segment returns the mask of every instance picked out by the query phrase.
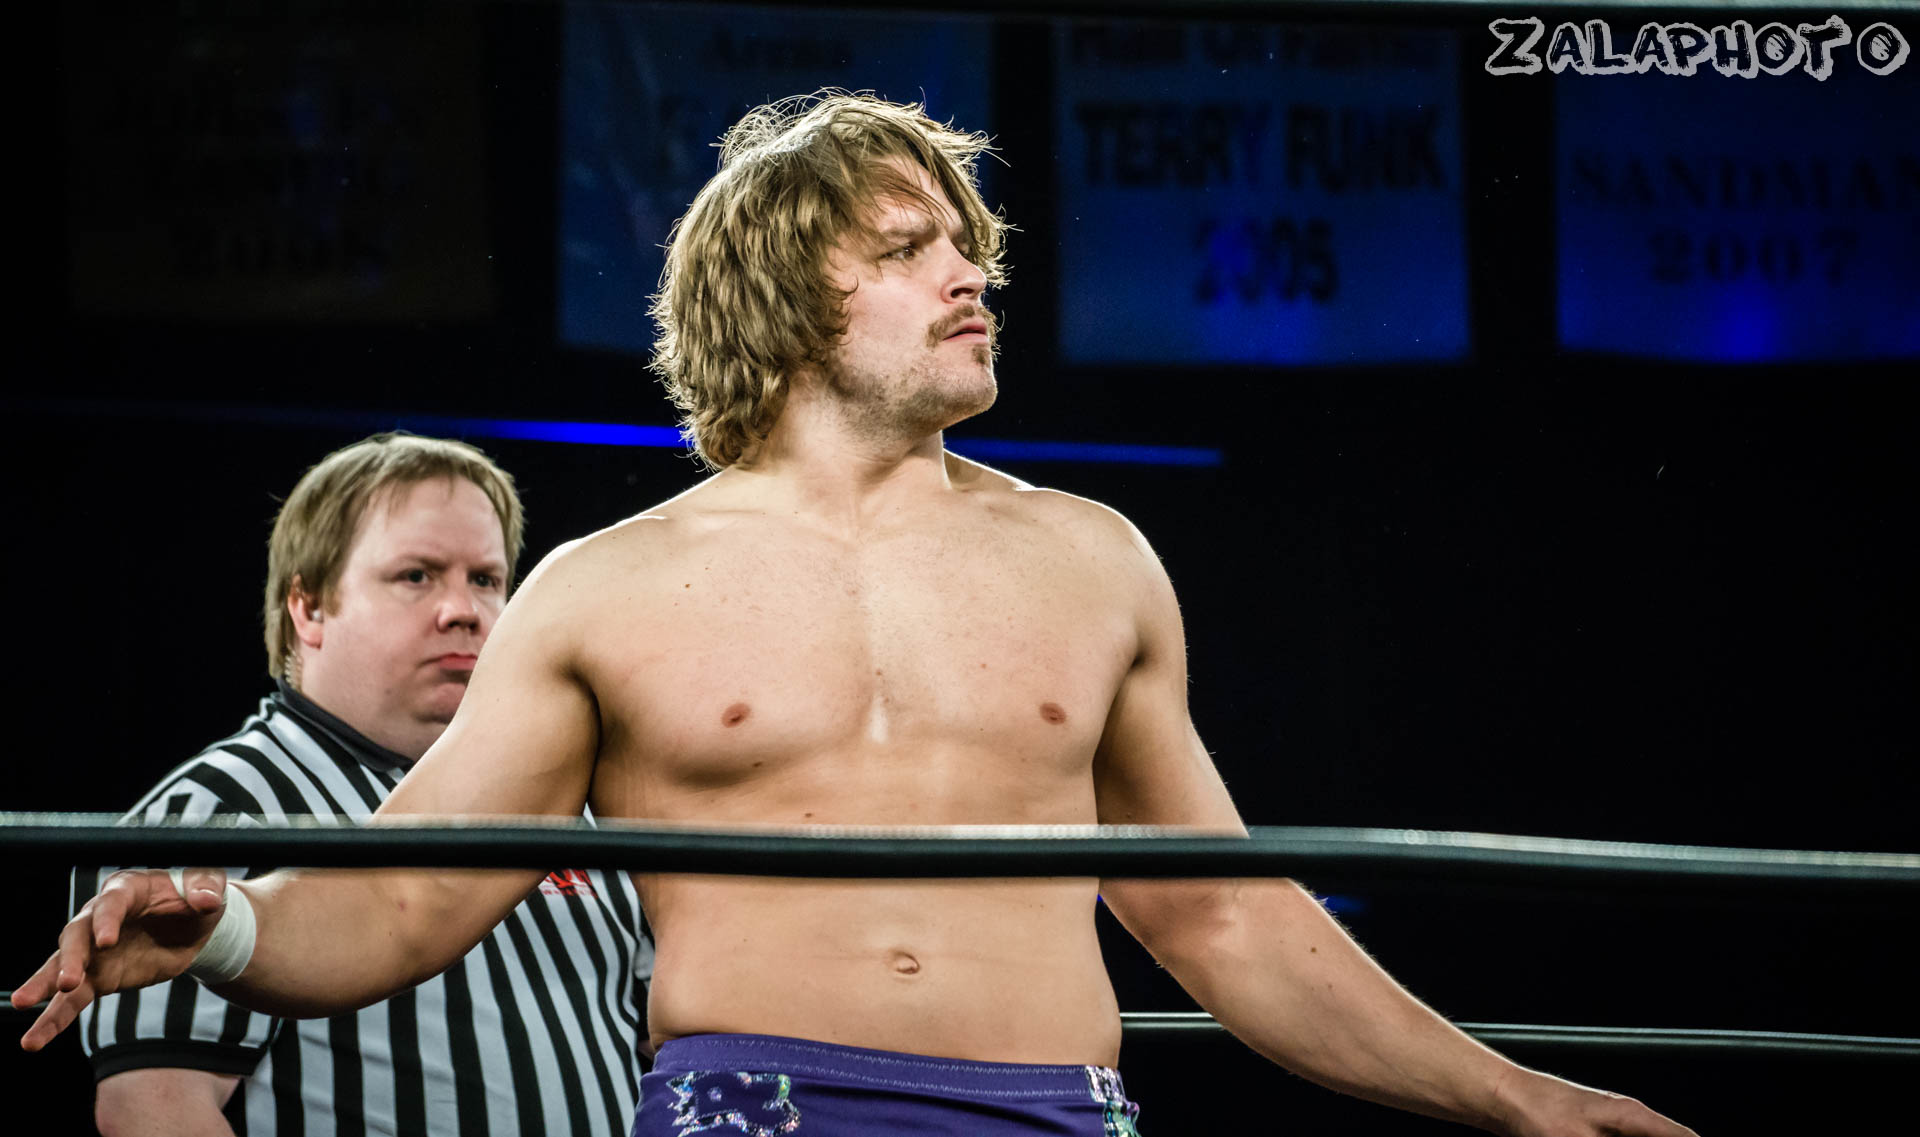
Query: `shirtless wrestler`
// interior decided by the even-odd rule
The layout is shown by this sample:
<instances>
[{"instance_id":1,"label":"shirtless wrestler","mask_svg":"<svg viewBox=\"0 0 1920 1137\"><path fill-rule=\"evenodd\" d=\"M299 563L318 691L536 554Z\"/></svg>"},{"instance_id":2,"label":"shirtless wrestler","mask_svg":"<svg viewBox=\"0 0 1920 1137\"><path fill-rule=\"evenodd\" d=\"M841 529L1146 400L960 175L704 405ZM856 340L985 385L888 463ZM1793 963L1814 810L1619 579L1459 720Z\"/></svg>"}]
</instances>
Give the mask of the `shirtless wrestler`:
<instances>
[{"instance_id":1,"label":"shirtless wrestler","mask_svg":"<svg viewBox=\"0 0 1920 1137\"><path fill-rule=\"evenodd\" d=\"M379 814L578 814L704 824L1139 823L1244 830L1187 712L1183 635L1172 589L1153 552L1126 520L1093 502L1035 488L944 452L942 431L993 403L994 325L982 293L1000 279L1002 223L983 206L971 179L984 139L943 128L911 109L854 96L756 110L727 135L720 168L676 229L656 313L664 330L656 360L714 477L653 510L555 552L501 615L455 720ZM1096 893L1205 1008L1261 1053L1310 1079L1375 1100L1507 1134L1690 1134L1637 1103L1522 1068L1470 1040L1402 990L1290 881L1027 880L876 883L643 875L636 878L658 942L648 1023L659 1061L645 1081L636 1134L1133 1133L1133 1112L1114 1073L1121 1027L1094 933ZM228 999L282 1015L322 1015L373 1001L434 974L474 945L535 883L537 872L280 872L238 885L257 915L257 942L241 975L214 988ZM216 870L187 871L185 900L160 871L117 875L62 933L58 951L14 996L18 1005L53 996L23 1044L37 1049L99 993L179 975L234 901Z\"/></svg>"}]
</instances>

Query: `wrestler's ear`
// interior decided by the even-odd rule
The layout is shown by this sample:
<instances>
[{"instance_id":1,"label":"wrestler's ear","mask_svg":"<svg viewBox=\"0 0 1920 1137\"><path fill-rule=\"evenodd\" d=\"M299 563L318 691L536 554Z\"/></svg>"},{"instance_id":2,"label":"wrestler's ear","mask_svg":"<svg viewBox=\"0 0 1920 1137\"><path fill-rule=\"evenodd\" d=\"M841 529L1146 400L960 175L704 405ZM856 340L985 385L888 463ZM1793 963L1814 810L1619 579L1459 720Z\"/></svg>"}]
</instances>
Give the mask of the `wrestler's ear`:
<instances>
[{"instance_id":1,"label":"wrestler's ear","mask_svg":"<svg viewBox=\"0 0 1920 1137\"><path fill-rule=\"evenodd\" d=\"M318 649L322 646L324 607L321 598L307 591L297 574L290 584L286 603L288 612L293 623L295 635L300 643L311 649Z\"/></svg>"}]
</instances>

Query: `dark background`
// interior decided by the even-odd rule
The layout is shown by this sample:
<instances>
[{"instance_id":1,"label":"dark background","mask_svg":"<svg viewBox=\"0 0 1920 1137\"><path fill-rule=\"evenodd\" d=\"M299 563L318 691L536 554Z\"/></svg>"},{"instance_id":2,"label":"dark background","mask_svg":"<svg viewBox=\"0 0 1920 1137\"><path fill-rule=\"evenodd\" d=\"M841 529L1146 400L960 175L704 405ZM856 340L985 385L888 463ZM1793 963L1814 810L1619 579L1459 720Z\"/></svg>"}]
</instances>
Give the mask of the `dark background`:
<instances>
[{"instance_id":1,"label":"dark background","mask_svg":"<svg viewBox=\"0 0 1920 1137\"><path fill-rule=\"evenodd\" d=\"M1563 354L1555 347L1551 78L1486 76L1489 13L1437 7L1223 7L1181 13L1450 27L1461 37L1472 357L1461 364L1354 368L1068 368L1055 360L1050 116L997 113L1000 195L1015 224L1000 402L978 429L991 436L1217 446L1218 469L1006 462L1011 473L1116 506L1154 541L1184 601L1195 719L1250 824L1410 827L1697 844L1913 851L1915 842L1914 362L1709 365ZM315 320L278 312L271 273L247 312L132 313L118 297L168 285L104 280L99 240L207 209L204 191L182 182L110 217L93 208L106 127L74 106L119 105L124 130L192 130L154 116L220 114L218 93L184 94L177 75L127 66L218 25L224 42L347 39L387 20L433 22L452 8L185 4L64 10L46 56L45 155L19 188L42 196L16 219L28 293L6 407L15 760L0 810L120 811L167 767L235 727L266 686L257 625L264 542L277 500L315 459L386 422L439 414L666 424L670 411L638 359L562 348L554 336L559 8L514 2L460 7L459 60L400 54L387 66L461 85L479 162L453 191L416 171L409 209L441 192L468 193L469 241L385 311L379 294ZM1358 938L1416 993L1456 1020L1917 1035L1912 903L1899 895L1749 888L1725 895L1323 880ZM1863 1116L1913 1070L1837 1060L1575 1056L1515 1049L1517 1057L1645 1098L1708 1133L1781 1132ZM1446 1132L1306 1087L1222 1042L1129 1044L1122 1066L1148 1132ZM475 438L520 480L529 512L527 567L556 545L672 495L698 475L682 453ZM1047 99L1051 61L1043 7L994 16L995 98ZM0 1058L8 1079L45 1095L57 1114L36 1132L88 1132L89 1078L70 1038L48 1056ZM2 964L10 987L40 960L64 914L65 881L23 879ZM1190 1006L1135 946L1113 935L1108 955L1126 1010ZM1239 1123L1195 1121L1235 1089L1261 1105ZM1887 88L1913 115L1918 65Z\"/></svg>"}]
</instances>

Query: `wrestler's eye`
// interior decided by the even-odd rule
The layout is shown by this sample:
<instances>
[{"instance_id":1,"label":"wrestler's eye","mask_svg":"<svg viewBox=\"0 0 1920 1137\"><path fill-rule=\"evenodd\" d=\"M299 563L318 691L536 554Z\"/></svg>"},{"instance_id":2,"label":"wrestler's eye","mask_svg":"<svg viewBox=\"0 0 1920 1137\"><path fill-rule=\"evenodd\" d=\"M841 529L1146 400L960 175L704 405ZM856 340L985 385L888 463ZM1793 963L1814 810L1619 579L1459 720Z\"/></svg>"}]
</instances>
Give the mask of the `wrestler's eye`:
<instances>
[{"instance_id":1,"label":"wrestler's eye","mask_svg":"<svg viewBox=\"0 0 1920 1137\"><path fill-rule=\"evenodd\" d=\"M907 244L888 252L883 259L891 259L906 261L917 255L917 247L912 244Z\"/></svg>"},{"instance_id":2,"label":"wrestler's eye","mask_svg":"<svg viewBox=\"0 0 1920 1137\"><path fill-rule=\"evenodd\" d=\"M472 575L472 581L475 586L484 589L492 589L498 587L500 583L499 578L490 573L480 572Z\"/></svg>"},{"instance_id":3,"label":"wrestler's eye","mask_svg":"<svg viewBox=\"0 0 1920 1137\"><path fill-rule=\"evenodd\" d=\"M415 584L425 584L430 576L424 568L413 568L404 571L401 575L401 579L408 583Z\"/></svg>"}]
</instances>

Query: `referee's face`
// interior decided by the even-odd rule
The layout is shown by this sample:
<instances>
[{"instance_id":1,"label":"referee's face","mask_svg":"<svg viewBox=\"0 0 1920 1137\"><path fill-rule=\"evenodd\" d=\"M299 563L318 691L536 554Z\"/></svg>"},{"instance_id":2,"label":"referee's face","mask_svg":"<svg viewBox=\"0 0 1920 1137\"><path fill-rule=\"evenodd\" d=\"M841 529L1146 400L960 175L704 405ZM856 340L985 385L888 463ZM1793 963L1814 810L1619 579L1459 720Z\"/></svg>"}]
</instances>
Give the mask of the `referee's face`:
<instances>
[{"instance_id":1,"label":"referee's face","mask_svg":"<svg viewBox=\"0 0 1920 1137\"><path fill-rule=\"evenodd\" d=\"M438 479L398 487L369 503L350 549L331 604L303 642L302 693L376 742L409 757L419 757L438 738L461 701L478 654L503 605L507 567L501 523L485 493L466 479Z\"/></svg>"}]
</instances>

